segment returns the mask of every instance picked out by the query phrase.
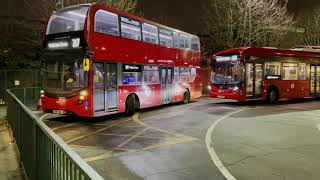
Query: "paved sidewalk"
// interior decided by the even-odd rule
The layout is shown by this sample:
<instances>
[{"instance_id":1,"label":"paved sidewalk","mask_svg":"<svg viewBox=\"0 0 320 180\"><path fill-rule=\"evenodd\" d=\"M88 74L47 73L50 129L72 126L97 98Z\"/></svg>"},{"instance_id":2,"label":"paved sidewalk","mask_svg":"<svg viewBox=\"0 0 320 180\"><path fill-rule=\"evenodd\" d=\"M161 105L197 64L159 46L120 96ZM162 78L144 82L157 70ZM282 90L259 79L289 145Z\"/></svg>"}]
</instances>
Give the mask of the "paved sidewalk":
<instances>
[{"instance_id":1,"label":"paved sidewalk","mask_svg":"<svg viewBox=\"0 0 320 180\"><path fill-rule=\"evenodd\" d=\"M12 141L11 130L7 127L5 119L6 113L6 107L2 106L0 106L0 179L3 180L16 180L25 179L24 176L23 170L20 166L19 168L18 157L18 151L15 143L12 143Z\"/></svg>"}]
</instances>

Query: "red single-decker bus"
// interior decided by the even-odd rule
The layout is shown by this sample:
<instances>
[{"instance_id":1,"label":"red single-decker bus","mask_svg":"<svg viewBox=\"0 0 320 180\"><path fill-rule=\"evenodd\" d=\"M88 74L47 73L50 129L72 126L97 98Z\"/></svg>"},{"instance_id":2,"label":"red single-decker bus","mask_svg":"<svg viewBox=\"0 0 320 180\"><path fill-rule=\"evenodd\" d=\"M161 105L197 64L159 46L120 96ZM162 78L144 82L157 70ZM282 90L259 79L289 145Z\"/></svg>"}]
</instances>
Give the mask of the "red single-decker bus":
<instances>
[{"instance_id":1,"label":"red single-decker bus","mask_svg":"<svg viewBox=\"0 0 320 180\"><path fill-rule=\"evenodd\" d=\"M273 48L237 48L222 51L215 54L212 59L212 68L211 79L208 88L210 96L214 98L231 99L242 101L249 99L262 99L274 103L281 99L289 99L311 97L320 95L320 53L318 52L301 49L295 49L285 50Z\"/></svg>"}]
</instances>

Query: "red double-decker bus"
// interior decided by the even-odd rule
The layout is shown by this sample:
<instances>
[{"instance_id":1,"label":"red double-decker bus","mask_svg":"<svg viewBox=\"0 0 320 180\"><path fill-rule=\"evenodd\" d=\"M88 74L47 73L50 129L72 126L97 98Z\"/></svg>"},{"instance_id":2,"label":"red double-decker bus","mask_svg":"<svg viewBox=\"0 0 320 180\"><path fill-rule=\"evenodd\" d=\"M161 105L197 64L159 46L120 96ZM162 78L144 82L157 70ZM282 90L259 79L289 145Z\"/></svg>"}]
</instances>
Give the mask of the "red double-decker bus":
<instances>
[{"instance_id":1,"label":"red double-decker bus","mask_svg":"<svg viewBox=\"0 0 320 180\"><path fill-rule=\"evenodd\" d=\"M239 48L221 51L215 54L212 59L212 68L211 79L208 88L210 96L214 98L231 99L242 101L249 99L255 99L259 98L267 101L271 103L275 103L280 99L289 99L311 97L320 95L320 52L314 52L303 49L298 49L284 50L273 48Z\"/></svg>"},{"instance_id":2,"label":"red double-decker bus","mask_svg":"<svg viewBox=\"0 0 320 180\"><path fill-rule=\"evenodd\" d=\"M200 42L197 36L162 25L102 5L95 4L91 5L77 5L63 9L52 14L48 21L43 43L44 48L42 57L43 65L42 77L43 81L41 94L42 109L47 112L62 114L67 114L71 113L77 116L87 117L109 115L107 114L126 112L131 115L138 109L151 107L169 103L180 102L186 103L201 96L202 90L199 74L200 70Z\"/></svg>"}]
</instances>

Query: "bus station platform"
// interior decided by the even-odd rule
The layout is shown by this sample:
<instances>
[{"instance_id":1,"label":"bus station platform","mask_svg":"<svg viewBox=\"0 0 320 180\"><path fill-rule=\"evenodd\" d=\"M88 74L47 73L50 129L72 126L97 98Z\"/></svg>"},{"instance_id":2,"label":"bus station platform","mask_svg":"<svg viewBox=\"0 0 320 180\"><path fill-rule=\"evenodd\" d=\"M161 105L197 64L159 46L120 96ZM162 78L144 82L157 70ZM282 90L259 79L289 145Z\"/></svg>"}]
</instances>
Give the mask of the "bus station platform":
<instances>
[{"instance_id":1,"label":"bus station platform","mask_svg":"<svg viewBox=\"0 0 320 180\"><path fill-rule=\"evenodd\" d=\"M7 125L6 116L6 106L0 106L0 179L3 180L15 180L26 179L24 175L24 171L22 167L19 162L19 158L18 155L19 153L16 145L13 140L12 133L10 129Z\"/></svg>"}]
</instances>

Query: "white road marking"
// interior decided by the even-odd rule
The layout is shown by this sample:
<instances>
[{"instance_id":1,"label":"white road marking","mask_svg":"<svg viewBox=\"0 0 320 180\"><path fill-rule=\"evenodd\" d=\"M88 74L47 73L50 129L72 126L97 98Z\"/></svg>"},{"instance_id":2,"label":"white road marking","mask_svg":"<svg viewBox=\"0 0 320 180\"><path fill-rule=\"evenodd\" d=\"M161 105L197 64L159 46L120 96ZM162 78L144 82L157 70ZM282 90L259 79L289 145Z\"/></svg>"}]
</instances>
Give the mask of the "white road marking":
<instances>
[{"instance_id":1,"label":"white road marking","mask_svg":"<svg viewBox=\"0 0 320 180\"><path fill-rule=\"evenodd\" d=\"M213 148L213 144L211 136L212 136L214 130L219 123L223 120L231 116L232 115L239 113L239 112L247 110L249 108L245 108L228 114L220 118L212 124L210 128L208 130L206 136L206 145L211 157L213 161L216 166L224 176L227 180L236 180L236 179L223 164Z\"/></svg>"},{"instance_id":2,"label":"white road marking","mask_svg":"<svg viewBox=\"0 0 320 180\"><path fill-rule=\"evenodd\" d=\"M45 114L40 117L40 121L44 121L42 120L50 114L48 113Z\"/></svg>"}]
</instances>

